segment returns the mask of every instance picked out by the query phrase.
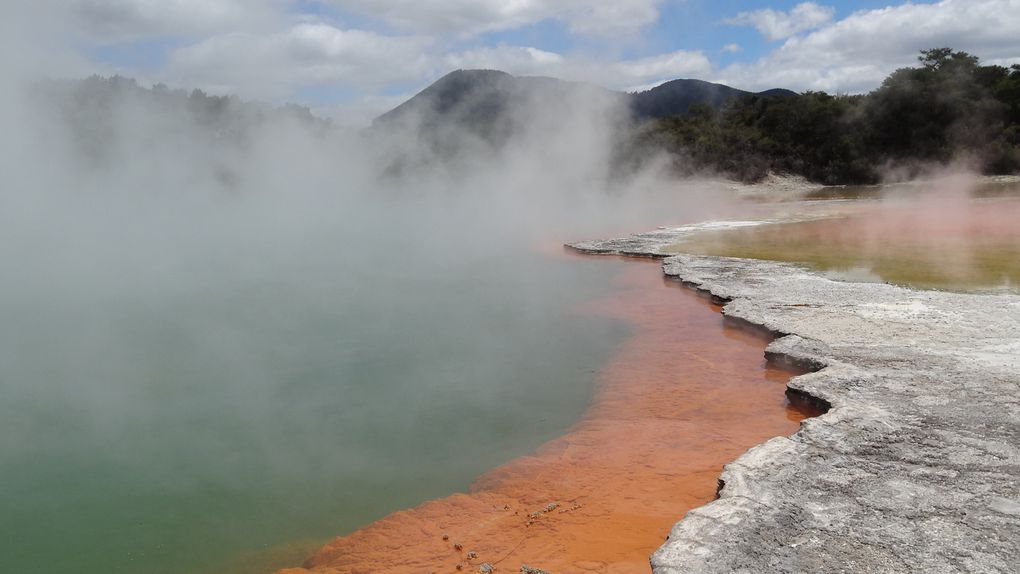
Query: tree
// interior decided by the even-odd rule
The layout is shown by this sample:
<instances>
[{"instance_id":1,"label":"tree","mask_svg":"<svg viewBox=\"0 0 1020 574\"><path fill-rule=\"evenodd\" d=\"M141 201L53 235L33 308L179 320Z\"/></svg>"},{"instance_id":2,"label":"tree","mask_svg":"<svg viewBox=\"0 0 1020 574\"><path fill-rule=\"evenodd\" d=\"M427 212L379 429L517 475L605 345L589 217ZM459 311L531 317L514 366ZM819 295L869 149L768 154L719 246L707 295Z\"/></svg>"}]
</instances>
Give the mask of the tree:
<instances>
[{"instance_id":1,"label":"tree","mask_svg":"<svg viewBox=\"0 0 1020 574\"><path fill-rule=\"evenodd\" d=\"M959 71L973 71L978 65L979 59L975 56L962 51L954 52L951 48L945 47L926 50L922 50L918 59L926 69L932 72Z\"/></svg>"},{"instance_id":2,"label":"tree","mask_svg":"<svg viewBox=\"0 0 1020 574\"><path fill-rule=\"evenodd\" d=\"M832 96L823 92L810 92L778 99L754 96L733 100L714 113L702 106L694 106L687 115L659 119L642 127L635 145L658 147L673 153L683 171L711 169L738 179L755 179L770 170L799 174L817 182L831 184L873 183L884 166L892 165L914 173L930 163L945 163L964 156L987 173L1015 173L1020 170L1020 64L1009 69L999 66L982 66L976 56L949 48L936 48L920 52L920 67L901 68L888 76L879 88L865 96Z\"/></svg>"}]
</instances>

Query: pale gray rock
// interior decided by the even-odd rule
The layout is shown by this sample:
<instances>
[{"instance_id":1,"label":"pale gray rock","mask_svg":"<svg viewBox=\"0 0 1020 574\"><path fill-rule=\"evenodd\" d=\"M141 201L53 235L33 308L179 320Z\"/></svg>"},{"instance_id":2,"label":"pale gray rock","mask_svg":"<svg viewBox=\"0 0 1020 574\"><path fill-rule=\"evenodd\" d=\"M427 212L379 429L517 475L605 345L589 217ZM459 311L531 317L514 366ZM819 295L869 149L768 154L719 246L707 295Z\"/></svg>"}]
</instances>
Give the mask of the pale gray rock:
<instances>
[{"instance_id":1,"label":"pale gray rock","mask_svg":"<svg viewBox=\"0 0 1020 574\"><path fill-rule=\"evenodd\" d=\"M664 259L664 273L727 303L723 312L729 319L762 327L778 336L766 349L770 359L800 364L816 371L790 380L789 392L808 397L830 410L824 415L805 421L796 435L771 439L726 466L718 500L693 510L674 526L666 543L650 558L655 574L731 572L827 572L1020 573L1020 295L976 295L912 290L884 284L837 282L790 264L728 258L679 255ZM660 256L665 237L660 232L607 242L588 242L574 247L591 252Z\"/></svg>"}]
</instances>

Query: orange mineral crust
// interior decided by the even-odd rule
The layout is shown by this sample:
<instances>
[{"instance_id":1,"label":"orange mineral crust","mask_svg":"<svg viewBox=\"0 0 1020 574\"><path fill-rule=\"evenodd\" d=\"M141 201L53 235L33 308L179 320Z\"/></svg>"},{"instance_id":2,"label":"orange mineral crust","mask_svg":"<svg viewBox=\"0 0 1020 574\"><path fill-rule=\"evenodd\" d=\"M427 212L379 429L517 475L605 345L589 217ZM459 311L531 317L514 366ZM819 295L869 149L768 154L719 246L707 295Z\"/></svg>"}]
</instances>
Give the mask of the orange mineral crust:
<instances>
[{"instance_id":1,"label":"orange mineral crust","mask_svg":"<svg viewBox=\"0 0 1020 574\"><path fill-rule=\"evenodd\" d=\"M478 478L467 494L457 494L391 515L324 546L300 568L284 570L279 574L336 573L411 573L518 572L523 564L551 572L648 573L650 554L665 540L671 526L688 510L713 500L722 466L772 436L793 434L806 413L788 404L783 393L789 374L763 363L765 340L725 324L717 308L694 292L664 278L658 263L634 262L618 277L619 288L614 297L586 305L581 312L609 314L631 323L634 332L599 376L599 389L585 417L564 436L542 446L534 455L516 459Z\"/></svg>"}]
</instances>

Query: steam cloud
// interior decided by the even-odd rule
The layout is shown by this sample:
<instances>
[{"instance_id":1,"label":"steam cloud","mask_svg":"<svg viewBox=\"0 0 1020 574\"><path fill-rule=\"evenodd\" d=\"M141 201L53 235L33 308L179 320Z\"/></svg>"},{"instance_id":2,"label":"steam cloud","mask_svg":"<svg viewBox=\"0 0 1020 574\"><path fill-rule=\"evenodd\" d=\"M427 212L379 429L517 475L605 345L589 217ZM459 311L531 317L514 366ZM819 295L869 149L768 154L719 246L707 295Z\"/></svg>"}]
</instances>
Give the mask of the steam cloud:
<instances>
[{"instance_id":1,"label":"steam cloud","mask_svg":"<svg viewBox=\"0 0 1020 574\"><path fill-rule=\"evenodd\" d=\"M620 329L603 321L562 318L573 305L607 287L590 266L570 266L535 255L571 240L697 217L726 208L726 203L695 187L683 191L654 169L615 178L610 173L614 140L629 120L619 102L580 90L555 99L525 98L505 118L509 136L495 145L469 130L447 125L441 137L455 150L436 151L404 125L366 133L338 129L295 109L276 110L230 98L217 99L98 78L75 83L42 80L27 66L14 66L5 50L10 75L0 95L0 256L5 268L0 293L0 464L5 470L0 569L20 567L42 554L52 555L54 573L81 569L83 547L108 548L105 566L128 563L126 548L148 553L152 573L222 567L223 550L278 544L281 524L323 537L462 486L481 471L559 432L580 414L592 376L585 374ZM202 540L163 540L175 528ZM73 537L78 542L57 553L51 543ZM458 443L483 432L487 444ZM394 159L414 159L395 171Z\"/></svg>"}]
</instances>

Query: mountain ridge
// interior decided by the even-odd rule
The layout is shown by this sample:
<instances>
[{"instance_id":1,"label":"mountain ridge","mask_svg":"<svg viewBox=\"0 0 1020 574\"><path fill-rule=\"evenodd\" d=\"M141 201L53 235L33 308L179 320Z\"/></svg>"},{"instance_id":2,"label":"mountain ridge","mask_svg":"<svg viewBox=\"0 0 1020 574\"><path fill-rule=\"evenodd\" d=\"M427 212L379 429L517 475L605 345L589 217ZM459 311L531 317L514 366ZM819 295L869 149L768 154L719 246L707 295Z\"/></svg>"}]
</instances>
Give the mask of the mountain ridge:
<instances>
[{"instance_id":1,"label":"mountain ridge","mask_svg":"<svg viewBox=\"0 0 1020 574\"><path fill-rule=\"evenodd\" d=\"M634 119L640 121L690 113L692 107L704 103L717 110L732 99L751 96L766 97L781 97L797 95L794 91L778 88L756 93L721 84L697 79L674 79L644 91L630 93L612 90L592 84L544 76L516 76L499 70L487 69L458 69L443 76L401 104L375 118L373 126L380 126L399 122L417 115L423 124L431 124L441 116L453 114L456 119L480 120L491 118L508 107L508 98L523 97L544 91L551 95L568 90L581 91L619 98L628 106Z\"/></svg>"},{"instance_id":2,"label":"mountain ridge","mask_svg":"<svg viewBox=\"0 0 1020 574\"><path fill-rule=\"evenodd\" d=\"M721 84L698 79L674 79L647 90L630 94L632 112L637 120L654 119L690 113L691 108L699 104L706 104L717 110L732 99L754 96L761 97L780 97L795 96L796 92L781 88L775 88L760 92L752 92Z\"/></svg>"}]
</instances>

